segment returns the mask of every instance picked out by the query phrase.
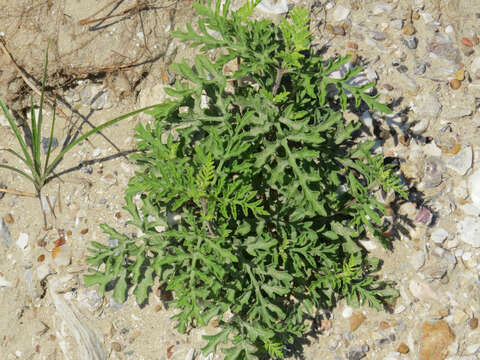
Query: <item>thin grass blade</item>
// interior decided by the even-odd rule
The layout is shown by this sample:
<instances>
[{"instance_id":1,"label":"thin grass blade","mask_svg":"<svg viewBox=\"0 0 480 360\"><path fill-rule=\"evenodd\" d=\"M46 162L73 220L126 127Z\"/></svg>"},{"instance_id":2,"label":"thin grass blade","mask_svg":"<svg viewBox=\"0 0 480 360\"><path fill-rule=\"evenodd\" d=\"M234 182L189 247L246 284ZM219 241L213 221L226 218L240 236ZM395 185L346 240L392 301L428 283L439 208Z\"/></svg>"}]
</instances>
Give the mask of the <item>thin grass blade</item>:
<instances>
[{"instance_id":1,"label":"thin grass blade","mask_svg":"<svg viewBox=\"0 0 480 360\"><path fill-rule=\"evenodd\" d=\"M37 137L36 146L34 149L34 156L37 160L36 163L38 166L38 175L43 178L45 174L42 174L41 164L40 160L41 154L41 146L43 115L43 108L46 82L47 76L48 58L49 42L46 49L45 62L42 83L40 101L39 108L39 112L37 124L37 129L36 133Z\"/></svg>"},{"instance_id":2,"label":"thin grass blade","mask_svg":"<svg viewBox=\"0 0 480 360\"><path fill-rule=\"evenodd\" d=\"M10 153L18 158L28 166L27 160L24 158L18 153L11 149L5 148L1 148L0 151L5 151Z\"/></svg>"},{"instance_id":3,"label":"thin grass blade","mask_svg":"<svg viewBox=\"0 0 480 360\"><path fill-rule=\"evenodd\" d=\"M35 150L39 148L39 144L40 140L39 138L37 124L37 120L35 114L34 106L32 97L30 97L31 106L30 109L31 122L32 144L32 152L34 167L35 172L40 175L41 166L40 153ZM33 173L33 168L32 171Z\"/></svg>"},{"instance_id":4,"label":"thin grass blade","mask_svg":"<svg viewBox=\"0 0 480 360\"><path fill-rule=\"evenodd\" d=\"M23 154L24 154L27 166L32 170L34 170L34 165L26 144L23 138L15 121L9 112L2 100L0 100L0 106L2 109L18 141L21 147Z\"/></svg>"},{"instance_id":5,"label":"thin grass blade","mask_svg":"<svg viewBox=\"0 0 480 360\"><path fill-rule=\"evenodd\" d=\"M45 161L43 175L41 175L45 178L48 176L47 169L51 153L52 147L54 129L55 125L56 115L56 101L54 102L53 111L53 117L52 122L49 139L48 144L48 148Z\"/></svg>"},{"instance_id":6,"label":"thin grass blade","mask_svg":"<svg viewBox=\"0 0 480 360\"><path fill-rule=\"evenodd\" d=\"M23 171L16 168L15 167L3 164L0 164L0 168L4 168L10 170L19 174L28 179L33 183L36 184L36 182L34 178Z\"/></svg>"},{"instance_id":7,"label":"thin grass blade","mask_svg":"<svg viewBox=\"0 0 480 360\"><path fill-rule=\"evenodd\" d=\"M144 111L152 109L159 105L152 105L123 115L108 121L84 134L68 145L61 151L47 168L44 174L45 177L47 177L56 165L67 152L80 142L86 139L92 135L120 121L135 115Z\"/></svg>"}]
</instances>

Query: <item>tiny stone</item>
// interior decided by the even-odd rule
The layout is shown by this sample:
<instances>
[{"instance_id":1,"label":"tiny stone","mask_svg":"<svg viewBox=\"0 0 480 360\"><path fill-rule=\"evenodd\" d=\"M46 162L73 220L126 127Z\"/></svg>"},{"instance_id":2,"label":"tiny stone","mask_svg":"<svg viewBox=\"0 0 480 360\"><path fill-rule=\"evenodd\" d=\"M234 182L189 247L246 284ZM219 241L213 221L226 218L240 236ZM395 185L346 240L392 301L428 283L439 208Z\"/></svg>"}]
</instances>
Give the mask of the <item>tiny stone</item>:
<instances>
[{"instance_id":1,"label":"tiny stone","mask_svg":"<svg viewBox=\"0 0 480 360\"><path fill-rule=\"evenodd\" d=\"M91 174L93 173L93 167L90 165L88 165L81 168L82 173L83 172L90 175Z\"/></svg>"},{"instance_id":2,"label":"tiny stone","mask_svg":"<svg viewBox=\"0 0 480 360\"><path fill-rule=\"evenodd\" d=\"M390 23L391 28L397 30L401 30L403 26L403 20L399 19L392 19Z\"/></svg>"},{"instance_id":3,"label":"tiny stone","mask_svg":"<svg viewBox=\"0 0 480 360\"><path fill-rule=\"evenodd\" d=\"M465 79L465 71L463 68L461 69L456 72L455 71L455 76L457 80L462 81Z\"/></svg>"},{"instance_id":4,"label":"tiny stone","mask_svg":"<svg viewBox=\"0 0 480 360\"><path fill-rule=\"evenodd\" d=\"M442 244L446 239L448 237L448 233L445 229L439 228L438 227L431 235L431 239L434 243L438 244Z\"/></svg>"},{"instance_id":5,"label":"tiny stone","mask_svg":"<svg viewBox=\"0 0 480 360\"><path fill-rule=\"evenodd\" d=\"M83 235L87 234L89 230L87 229L89 228L84 228L86 229L83 229L79 232Z\"/></svg>"},{"instance_id":6,"label":"tiny stone","mask_svg":"<svg viewBox=\"0 0 480 360\"><path fill-rule=\"evenodd\" d=\"M478 325L478 318L472 317L474 318L471 318L468 322L468 326L469 324L470 329L474 330L477 329Z\"/></svg>"},{"instance_id":7,"label":"tiny stone","mask_svg":"<svg viewBox=\"0 0 480 360\"><path fill-rule=\"evenodd\" d=\"M48 151L49 144L50 138L44 137L42 137L42 150L45 155ZM58 148L58 141L56 137L52 137L51 151L53 151L57 146Z\"/></svg>"},{"instance_id":8,"label":"tiny stone","mask_svg":"<svg viewBox=\"0 0 480 360\"><path fill-rule=\"evenodd\" d=\"M414 72L415 75L421 75L425 73L426 71L426 64L421 64L417 66Z\"/></svg>"},{"instance_id":9,"label":"tiny stone","mask_svg":"<svg viewBox=\"0 0 480 360\"><path fill-rule=\"evenodd\" d=\"M337 5L332 15L333 15L333 20L337 22L341 22L347 19L350 13L350 9L347 8L341 5Z\"/></svg>"},{"instance_id":10,"label":"tiny stone","mask_svg":"<svg viewBox=\"0 0 480 360\"><path fill-rule=\"evenodd\" d=\"M14 220L11 214L7 214L5 217L5 222L9 224L13 224L14 222Z\"/></svg>"},{"instance_id":11,"label":"tiny stone","mask_svg":"<svg viewBox=\"0 0 480 360\"><path fill-rule=\"evenodd\" d=\"M461 43L465 46L469 47L473 47L473 44L471 40L465 37L464 37L461 39Z\"/></svg>"},{"instance_id":12,"label":"tiny stone","mask_svg":"<svg viewBox=\"0 0 480 360\"><path fill-rule=\"evenodd\" d=\"M377 41L383 41L387 38L386 37L385 33L381 32L373 31L371 34L373 39Z\"/></svg>"},{"instance_id":13,"label":"tiny stone","mask_svg":"<svg viewBox=\"0 0 480 360\"><path fill-rule=\"evenodd\" d=\"M117 342L112 342L112 349L116 352L120 352L122 348L121 344Z\"/></svg>"},{"instance_id":14,"label":"tiny stone","mask_svg":"<svg viewBox=\"0 0 480 360\"><path fill-rule=\"evenodd\" d=\"M379 324L379 328L383 330L390 328L390 324L389 323L385 321L381 321Z\"/></svg>"},{"instance_id":15,"label":"tiny stone","mask_svg":"<svg viewBox=\"0 0 480 360\"><path fill-rule=\"evenodd\" d=\"M16 243L19 248L23 250L26 248L29 242L29 238L28 234L24 233L20 233L19 236L19 237Z\"/></svg>"},{"instance_id":16,"label":"tiny stone","mask_svg":"<svg viewBox=\"0 0 480 360\"><path fill-rule=\"evenodd\" d=\"M334 35L338 35L343 36L346 34L345 31L345 30L342 26L338 25L332 28L332 32Z\"/></svg>"},{"instance_id":17,"label":"tiny stone","mask_svg":"<svg viewBox=\"0 0 480 360\"><path fill-rule=\"evenodd\" d=\"M402 33L409 36L414 34L416 31L415 27L410 22L406 22L402 29Z\"/></svg>"},{"instance_id":18,"label":"tiny stone","mask_svg":"<svg viewBox=\"0 0 480 360\"><path fill-rule=\"evenodd\" d=\"M459 88L460 88L461 85L461 81L457 80L459 79L452 79L450 82L450 87L455 90Z\"/></svg>"},{"instance_id":19,"label":"tiny stone","mask_svg":"<svg viewBox=\"0 0 480 360\"><path fill-rule=\"evenodd\" d=\"M410 260L410 262L415 270L418 270L424 266L425 262L425 253L422 251L416 251L412 256Z\"/></svg>"},{"instance_id":20,"label":"tiny stone","mask_svg":"<svg viewBox=\"0 0 480 360\"><path fill-rule=\"evenodd\" d=\"M398 352L402 354L406 354L409 353L410 349L409 348L406 344L402 342L398 347L397 349L397 353Z\"/></svg>"},{"instance_id":21,"label":"tiny stone","mask_svg":"<svg viewBox=\"0 0 480 360\"><path fill-rule=\"evenodd\" d=\"M408 71L408 67L405 66L405 65L401 65L396 68L399 73L406 73Z\"/></svg>"},{"instance_id":22,"label":"tiny stone","mask_svg":"<svg viewBox=\"0 0 480 360\"><path fill-rule=\"evenodd\" d=\"M348 353L348 360L359 360L365 357L366 357L366 353L363 351L362 347L358 346L353 346Z\"/></svg>"},{"instance_id":23,"label":"tiny stone","mask_svg":"<svg viewBox=\"0 0 480 360\"><path fill-rule=\"evenodd\" d=\"M350 330L352 332L356 331L359 327L366 319L365 315L361 312L356 312L349 318Z\"/></svg>"},{"instance_id":24,"label":"tiny stone","mask_svg":"<svg viewBox=\"0 0 480 360\"><path fill-rule=\"evenodd\" d=\"M410 49L412 49L412 50L417 48L418 42L417 38L413 36L409 36L404 40L404 44Z\"/></svg>"},{"instance_id":25,"label":"tiny stone","mask_svg":"<svg viewBox=\"0 0 480 360\"><path fill-rule=\"evenodd\" d=\"M473 162L473 152L471 146L465 146L455 155L450 158L447 162L447 167L453 170L460 175L464 176L472 166Z\"/></svg>"},{"instance_id":26,"label":"tiny stone","mask_svg":"<svg viewBox=\"0 0 480 360\"><path fill-rule=\"evenodd\" d=\"M427 226L432 222L433 218L433 216L431 212L426 207L422 207L422 208L417 214L415 218L415 220L417 223L421 223Z\"/></svg>"}]
</instances>

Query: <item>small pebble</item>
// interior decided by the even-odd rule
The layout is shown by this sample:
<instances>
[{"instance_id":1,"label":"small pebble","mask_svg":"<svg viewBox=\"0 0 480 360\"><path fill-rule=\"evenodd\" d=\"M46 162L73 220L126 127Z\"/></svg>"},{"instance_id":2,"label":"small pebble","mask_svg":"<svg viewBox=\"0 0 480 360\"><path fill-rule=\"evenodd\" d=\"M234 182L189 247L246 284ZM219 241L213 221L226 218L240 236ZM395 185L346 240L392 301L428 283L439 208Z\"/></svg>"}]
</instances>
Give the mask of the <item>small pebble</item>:
<instances>
[{"instance_id":1,"label":"small pebble","mask_svg":"<svg viewBox=\"0 0 480 360\"><path fill-rule=\"evenodd\" d=\"M390 328L390 324L389 323L385 321L381 321L379 324L379 328L383 330L385 330L389 328Z\"/></svg>"},{"instance_id":2,"label":"small pebble","mask_svg":"<svg viewBox=\"0 0 480 360\"><path fill-rule=\"evenodd\" d=\"M477 329L478 325L478 318L472 317L474 318L471 318L468 322L468 326L469 324L470 329L474 330Z\"/></svg>"},{"instance_id":3,"label":"small pebble","mask_svg":"<svg viewBox=\"0 0 480 360\"><path fill-rule=\"evenodd\" d=\"M409 36L415 34L416 30L414 26L410 22L406 22L408 23L405 23L402 29L402 33L405 35Z\"/></svg>"},{"instance_id":4,"label":"small pebble","mask_svg":"<svg viewBox=\"0 0 480 360\"><path fill-rule=\"evenodd\" d=\"M42 142L41 140L42 146L42 150L45 155L48 151L49 144L50 138L44 137L42 137ZM56 137L52 137L51 150L52 152L57 146L58 148L58 141Z\"/></svg>"},{"instance_id":5,"label":"small pebble","mask_svg":"<svg viewBox=\"0 0 480 360\"><path fill-rule=\"evenodd\" d=\"M425 73L426 71L426 64L419 64L416 68L414 72L415 75L421 75Z\"/></svg>"},{"instance_id":6,"label":"small pebble","mask_svg":"<svg viewBox=\"0 0 480 360\"><path fill-rule=\"evenodd\" d=\"M365 315L361 312L356 312L349 318L350 330L352 332L356 331L360 326L366 319Z\"/></svg>"},{"instance_id":7,"label":"small pebble","mask_svg":"<svg viewBox=\"0 0 480 360\"><path fill-rule=\"evenodd\" d=\"M455 76L457 80L462 81L465 79L465 71L463 68L455 72Z\"/></svg>"},{"instance_id":8,"label":"small pebble","mask_svg":"<svg viewBox=\"0 0 480 360\"><path fill-rule=\"evenodd\" d=\"M398 352L402 354L406 354L409 353L410 349L409 348L406 344L402 342L398 347L397 349L397 353Z\"/></svg>"},{"instance_id":9,"label":"small pebble","mask_svg":"<svg viewBox=\"0 0 480 360\"><path fill-rule=\"evenodd\" d=\"M471 40L465 37L464 37L461 39L461 43L465 46L469 47L473 47L473 44Z\"/></svg>"},{"instance_id":10,"label":"small pebble","mask_svg":"<svg viewBox=\"0 0 480 360\"><path fill-rule=\"evenodd\" d=\"M396 68L399 73L406 73L408 71L408 67L405 66L405 65L401 65Z\"/></svg>"},{"instance_id":11,"label":"small pebble","mask_svg":"<svg viewBox=\"0 0 480 360\"><path fill-rule=\"evenodd\" d=\"M87 234L89 230L87 229L89 228L84 228L86 229L83 229L79 232L83 235Z\"/></svg>"},{"instance_id":12,"label":"small pebble","mask_svg":"<svg viewBox=\"0 0 480 360\"><path fill-rule=\"evenodd\" d=\"M459 88L460 88L461 85L461 81L457 80L459 79L452 79L450 82L450 87L455 90Z\"/></svg>"},{"instance_id":13,"label":"small pebble","mask_svg":"<svg viewBox=\"0 0 480 360\"><path fill-rule=\"evenodd\" d=\"M448 233L445 229L439 228L437 228L431 235L431 239L434 243L438 244L442 244L446 239L448 237Z\"/></svg>"},{"instance_id":14,"label":"small pebble","mask_svg":"<svg viewBox=\"0 0 480 360\"><path fill-rule=\"evenodd\" d=\"M474 45L478 45L480 41L478 36L476 35L475 34L472 38L472 42Z\"/></svg>"},{"instance_id":15,"label":"small pebble","mask_svg":"<svg viewBox=\"0 0 480 360\"><path fill-rule=\"evenodd\" d=\"M13 224L14 222L14 220L11 214L7 214L5 217L5 222L9 224Z\"/></svg>"},{"instance_id":16,"label":"small pebble","mask_svg":"<svg viewBox=\"0 0 480 360\"><path fill-rule=\"evenodd\" d=\"M120 352L122 348L121 344L117 342L112 342L111 347L112 345L112 349L116 352Z\"/></svg>"},{"instance_id":17,"label":"small pebble","mask_svg":"<svg viewBox=\"0 0 480 360\"><path fill-rule=\"evenodd\" d=\"M346 33L344 27L337 25L332 28L332 33L335 35L345 36Z\"/></svg>"},{"instance_id":18,"label":"small pebble","mask_svg":"<svg viewBox=\"0 0 480 360\"><path fill-rule=\"evenodd\" d=\"M409 36L405 38L404 43L409 49L416 49L418 44L418 41L416 37L413 36Z\"/></svg>"}]
</instances>

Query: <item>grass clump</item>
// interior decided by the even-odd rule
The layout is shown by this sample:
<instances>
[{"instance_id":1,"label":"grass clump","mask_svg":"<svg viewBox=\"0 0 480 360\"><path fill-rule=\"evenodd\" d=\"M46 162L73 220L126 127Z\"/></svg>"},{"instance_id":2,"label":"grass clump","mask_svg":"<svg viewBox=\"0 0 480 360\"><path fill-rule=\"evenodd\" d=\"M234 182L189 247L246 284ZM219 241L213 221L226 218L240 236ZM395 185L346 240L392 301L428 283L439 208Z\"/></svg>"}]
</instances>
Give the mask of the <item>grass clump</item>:
<instances>
[{"instance_id":1,"label":"grass clump","mask_svg":"<svg viewBox=\"0 0 480 360\"><path fill-rule=\"evenodd\" d=\"M377 190L394 191L406 196L399 180L383 162L383 156L371 154L372 142L354 143L352 134L361 127L359 123L345 123L341 111L347 109L349 92L357 107L363 102L373 109L389 113L389 108L365 92L374 85L353 86L349 81L361 71L360 67L352 68L339 80L328 76L350 60L346 56L325 61L311 50L308 10L296 7L279 26L267 20L249 20L256 3L249 1L237 11L230 11L228 0L224 5L194 4L200 17L196 30L188 24L186 32L176 31L174 36L201 48L191 67L184 61L171 67L183 79L165 91L173 98L149 112L156 117L153 124L135 127L139 152L130 159L139 166L126 191L126 209L132 217L131 223L141 231L141 237L130 237L105 224L101 228L118 243L115 247L93 242L88 262L94 267L84 280L87 286L98 284L102 295L109 284L114 284L113 295L117 301L124 301L130 286L139 304L145 302L156 277L175 293L173 304L179 311L174 317L179 331L184 332L192 326L203 326L216 319L220 327L215 335L205 337L207 344L202 351L209 353L222 349L226 359L255 359L265 356L280 358L285 357L285 347L307 331L305 317L317 308L331 308L340 297L353 305L367 304L381 310L382 303L397 294L389 285L377 280L373 273L379 266L379 260L368 256L358 243L367 229L388 247L388 239L382 237L384 206L371 195ZM327 87L336 87L337 98L327 96ZM210 49L219 53L213 61Z\"/></svg>"},{"instance_id":2,"label":"grass clump","mask_svg":"<svg viewBox=\"0 0 480 360\"><path fill-rule=\"evenodd\" d=\"M21 152L16 151L10 148L4 148L0 150L14 155L19 161L16 165L9 165L0 162L0 167L16 173L29 180L34 186L37 195L40 200L40 204L42 207L41 194L42 188L50 181L54 178L54 170L64 156L68 152L78 144L98 132L122 120L144 111L149 108L140 109L108 121L94 128L67 144L65 144L58 154L52 159L52 148L56 117L56 105L53 106L54 110L47 143L47 148L45 156L42 156L41 149L42 145L43 115L44 97L48 63L48 49L47 47L43 76L39 108L36 116L35 107L32 100L30 109L31 125L23 124L27 129L23 134L31 134L31 141L27 142L15 120L2 100L0 98L0 107L5 115L10 126L18 142ZM42 209L44 225L46 225L46 220L45 211ZM23 170L20 165L26 166L28 171Z\"/></svg>"}]
</instances>

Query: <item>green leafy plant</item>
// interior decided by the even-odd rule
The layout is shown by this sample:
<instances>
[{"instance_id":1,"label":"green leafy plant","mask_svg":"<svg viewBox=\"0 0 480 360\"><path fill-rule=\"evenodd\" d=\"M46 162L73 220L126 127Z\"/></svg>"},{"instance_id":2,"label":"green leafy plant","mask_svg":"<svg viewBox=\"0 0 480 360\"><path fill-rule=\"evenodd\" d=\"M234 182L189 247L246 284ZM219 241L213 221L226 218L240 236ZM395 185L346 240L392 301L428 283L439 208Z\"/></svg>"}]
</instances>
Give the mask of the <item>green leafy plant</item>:
<instances>
[{"instance_id":1,"label":"green leafy plant","mask_svg":"<svg viewBox=\"0 0 480 360\"><path fill-rule=\"evenodd\" d=\"M126 193L126 209L133 217L129 223L141 230L141 236L130 237L105 224L100 226L117 243L114 247L93 242L88 262L93 266L84 279L87 286L98 284L102 296L111 284L116 301L125 301L130 287L138 303L145 302L156 277L173 291L178 331L185 332L192 326L203 326L215 319L219 324L219 332L206 338L205 354L222 349L226 359L256 359L263 356L283 358L285 347L307 331L306 314L313 314L314 309L332 307L340 297L355 305L367 304L381 310L384 301L397 295L388 284L377 280L374 273L379 267L379 260L368 256L358 242L368 230L379 238L384 246L389 246L382 218L385 208L372 194L380 189L406 194L399 180L379 155L372 155L373 142L353 142L353 133L361 127L359 123L345 123L341 112L347 110L349 93L357 106L363 101L372 109L389 112L389 108L365 92L374 85L353 86L349 81L362 70L359 66L351 70L340 80L328 76L350 60L342 56L325 61L311 51L307 9L297 8L278 26L267 20L249 20L255 4L249 0L239 11L230 11L228 1L223 5L193 4L200 15L196 30L189 24L186 32L176 31L174 36L202 48L191 66L184 61L171 67L182 79L165 91L172 98L149 112L156 118L152 125L137 125L138 152L131 157L139 169L130 181ZM337 89L335 97L326 90L329 84Z\"/></svg>"},{"instance_id":2,"label":"green leafy plant","mask_svg":"<svg viewBox=\"0 0 480 360\"><path fill-rule=\"evenodd\" d=\"M31 133L31 142L29 146L23 137L19 127L11 114L2 100L0 98L0 106L8 121L21 149L21 153L9 148L4 148L0 150L12 154L24 165L28 168L28 172L23 170L18 166L14 166L0 163L0 167L17 173L32 182L35 188L36 194L40 200L41 207L41 190L53 177L53 171L58 164L67 152L71 150L74 146L98 132L122 120L144 111L149 108L141 109L118 117L102 124L85 133L63 147L53 160L51 161L53 137L56 115L56 105L53 106L54 110L53 115L46 154L44 160L42 161L41 147L43 118L42 113L44 102L45 86L47 73L48 59L48 49L47 47L46 56L38 115L35 114L35 108L32 100L30 109L31 119L31 124L29 128L27 124L22 125L29 129L26 133ZM46 220L45 213L43 210L44 223L46 226Z\"/></svg>"}]
</instances>

